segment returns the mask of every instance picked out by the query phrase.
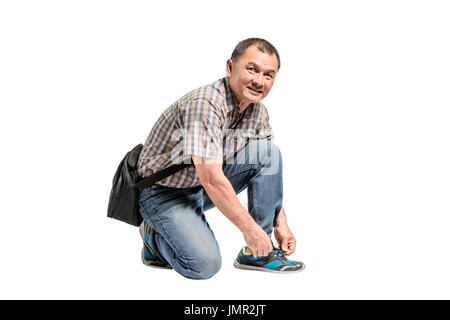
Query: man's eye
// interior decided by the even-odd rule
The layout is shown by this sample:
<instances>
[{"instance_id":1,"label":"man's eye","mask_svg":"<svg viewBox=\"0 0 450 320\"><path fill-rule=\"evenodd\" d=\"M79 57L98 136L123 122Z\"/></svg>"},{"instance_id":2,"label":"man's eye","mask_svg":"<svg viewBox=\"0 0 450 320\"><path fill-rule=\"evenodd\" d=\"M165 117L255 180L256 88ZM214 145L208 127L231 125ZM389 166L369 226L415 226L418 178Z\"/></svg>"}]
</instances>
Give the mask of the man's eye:
<instances>
[{"instance_id":1,"label":"man's eye","mask_svg":"<svg viewBox=\"0 0 450 320\"><path fill-rule=\"evenodd\" d=\"M254 72L255 70L255 68L253 67L248 67L247 70Z\"/></svg>"},{"instance_id":2,"label":"man's eye","mask_svg":"<svg viewBox=\"0 0 450 320\"><path fill-rule=\"evenodd\" d=\"M266 74L267 77L271 79L273 79L273 75L271 74Z\"/></svg>"}]
</instances>

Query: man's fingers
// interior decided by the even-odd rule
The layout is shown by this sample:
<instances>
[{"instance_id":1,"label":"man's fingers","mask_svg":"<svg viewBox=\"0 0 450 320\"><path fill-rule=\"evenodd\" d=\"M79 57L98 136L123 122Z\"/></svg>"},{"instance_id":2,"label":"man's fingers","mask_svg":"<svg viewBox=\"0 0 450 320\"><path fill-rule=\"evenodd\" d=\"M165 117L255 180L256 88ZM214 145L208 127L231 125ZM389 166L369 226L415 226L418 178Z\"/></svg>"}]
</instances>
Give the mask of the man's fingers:
<instances>
[{"instance_id":1,"label":"man's fingers","mask_svg":"<svg viewBox=\"0 0 450 320\"><path fill-rule=\"evenodd\" d=\"M262 242L262 241L254 247L249 247L251 246L247 245L248 247L251 251L251 253L255 259L256 258L266 256L268 256L271 251L272 251L273 247L272 248L272 243L269 238L267 238L267 242ZM250 254L250 252L247 253Z\"/></svg>"},{"instance_id":2,"label":"man's fingers","mask_svg":"<svg viewBox=\"0 0 450 320\"><path fill-rule=\"evenodd\" d=\"M294 252L296 247L296 241L295 239L291 239L289 242L289 245L288 246L291 251Z\"/></svg>"},{"instance_id":3,"label":"man's fingers","mask_svg":"<svg viewBox=\"0 0 450 320\"><path fill-rule=\"evenodd\" d=\"M288 255L289 255L295 252L295 250L296 244L295 239L291 239L288 241L287 248L285 254Z\"/></svg>"},{"instance_id":4,"label":"man's fingers","mask_svg":"<svg viewBox=\"0 0 450 320\"><path fill-rule=\"evenodd\" d=\"M288 239L283 239L281 245L281 249L283 252L287 252L289 248L289 246Z\"/></svg>"},{"instance_id":5,"label":"man's fingers","mask_svg":"<svg viewBox=\"0 0 450 320\"><path fill-rule=\"evenodd\" d=\"M256 258L265 256L269 256L268 255L270 251L267 251L267 249L257 249L259 250L254 250L253 253L253 257Z\"/></svg>"}]
</instances>

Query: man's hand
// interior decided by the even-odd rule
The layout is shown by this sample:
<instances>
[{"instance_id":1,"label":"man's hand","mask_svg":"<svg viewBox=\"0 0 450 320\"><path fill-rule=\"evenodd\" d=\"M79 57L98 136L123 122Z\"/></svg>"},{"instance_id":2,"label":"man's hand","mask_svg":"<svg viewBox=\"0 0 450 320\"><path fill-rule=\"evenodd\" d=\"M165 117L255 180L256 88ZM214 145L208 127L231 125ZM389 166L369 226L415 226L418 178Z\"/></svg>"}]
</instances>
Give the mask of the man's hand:
<instances>
[{"instance_id":1,"label":"man's hand","mask_svg":"<svg viewBox=\"0 0 450 320\"><path fill-rule=\"evenodd\" d=\"M247 245L251 250L255 259L259 256L267 256L273 249L271 240L265 231L258 225L254 223L254 227L248 231L244 232L244 238Z\"/></svg>"},{"instance_id":2,"label":"man's hand","mask_svg":"<svg viewBox=\"0 0 450 320\"><path fill-rule=\"evenodd\" d=\"M289 255L295 252L296 246L296 240L291 231L287 225L286 225L275 226L274 231L275 238L280 247L280 248L283 254L288 255Z\"/></svg>"},{"instance_id":3,"label":"man's hand","mask_svg":"<svg viewBox=\"0 0 450 320\"><path fill-rule=\"evenodd\" d=\"M283 254L289 255L295 252L296 246L296 240L287 223L286 216L285 212L282 206L278 219L277 224L274 228L274 235L277 242L278 243Z\"/></svg>"}]
</instances>

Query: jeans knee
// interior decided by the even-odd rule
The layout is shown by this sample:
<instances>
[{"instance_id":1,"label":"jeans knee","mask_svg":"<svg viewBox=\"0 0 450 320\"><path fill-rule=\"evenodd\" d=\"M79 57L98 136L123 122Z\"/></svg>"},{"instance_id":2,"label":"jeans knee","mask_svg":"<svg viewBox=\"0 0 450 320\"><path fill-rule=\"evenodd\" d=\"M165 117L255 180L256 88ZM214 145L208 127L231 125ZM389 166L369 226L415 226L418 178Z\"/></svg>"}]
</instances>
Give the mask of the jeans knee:
<instances>
[{"instance_id":1,"label":"jeans knee","mask_svg":"<svg viewBox=\"0 0 450 320\"><path fill-rule=\"evenodd\" d=\"M213 276L220 270L221 266L221 258L217 258L217 259L212 260L205 264L204 268L200 274L202 279L207 279L212 277Z\"/></svg>"},{"instance_id":2,"label":"jeans knee","mask_svg":"<svg viewBox=\"0 0 450 320\"><path fill-rule=\"evenodd\" d=\"M215 275L220 269L222 263L220 254L215 256L211 256L207 258L197 260L196 262L191 265L191 269L188 278L195 279L208 279Z\"/></svg>"},{"instance_id":3,"label":"jeans knee","mask_svg":"<svg viewBox=\"0 0 450 320\"><path fill-rule=\"evenodd\" d=\"M274 144L272 140L267 140L254 140L249 148L250 148L250 153L254 153L257 157L257 162L261 169L261 173L264 175L269 175L278 174L282 169L282 163L281 152L277 145Z\"/></svg>"}]
</instances>

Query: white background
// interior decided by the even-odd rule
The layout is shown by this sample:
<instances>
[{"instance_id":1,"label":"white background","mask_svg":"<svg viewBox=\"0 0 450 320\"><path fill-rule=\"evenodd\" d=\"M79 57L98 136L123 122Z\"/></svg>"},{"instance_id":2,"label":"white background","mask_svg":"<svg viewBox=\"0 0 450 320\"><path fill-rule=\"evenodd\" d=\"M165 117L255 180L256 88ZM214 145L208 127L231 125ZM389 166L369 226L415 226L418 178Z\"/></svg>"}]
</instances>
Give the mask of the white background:
<instances>
[{"instance_id":1,"label":"white background","mask_svg":"<svg viewBox=\"0 0 450 320\"><path fill-rule=\"evenodd\" d=\"M33 298L218 299L449 299L450 151L450 61L450 5L445 1L225 1L2 1L0 5L0 103L1 109L0 298ZM285 205L290 225L299 243L293 258L306 262L306 271L293 275L277 275L233 269L232 262L244 242L241 233L216 209L205 213L220 243L223 260L222 270L209 281L191 281L171 271L155 270L140 264L141 241L136 228L105 217L113 173L127 150L144 141L160 113L170 104L193 88L212 82L225 75L225 63L237 42L248 37L264 37L277 47L281 56L281 69L271 93L266 99L276 142L283 152Z\"/></svg>"}]
</instances>

